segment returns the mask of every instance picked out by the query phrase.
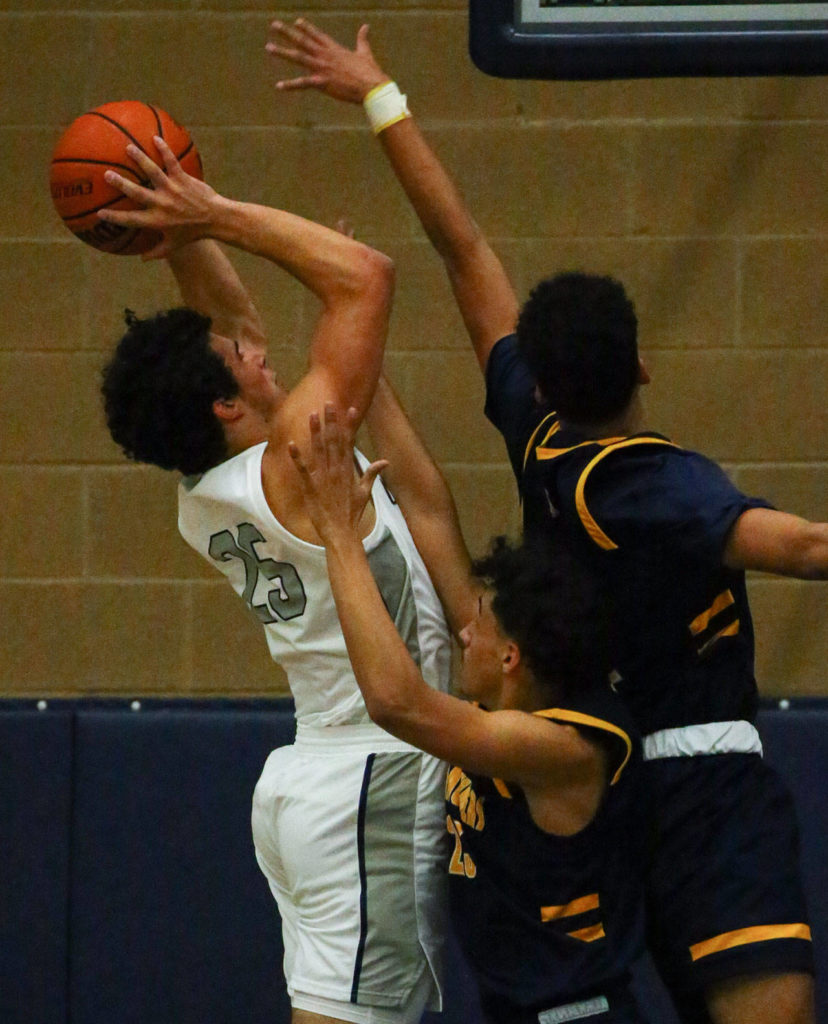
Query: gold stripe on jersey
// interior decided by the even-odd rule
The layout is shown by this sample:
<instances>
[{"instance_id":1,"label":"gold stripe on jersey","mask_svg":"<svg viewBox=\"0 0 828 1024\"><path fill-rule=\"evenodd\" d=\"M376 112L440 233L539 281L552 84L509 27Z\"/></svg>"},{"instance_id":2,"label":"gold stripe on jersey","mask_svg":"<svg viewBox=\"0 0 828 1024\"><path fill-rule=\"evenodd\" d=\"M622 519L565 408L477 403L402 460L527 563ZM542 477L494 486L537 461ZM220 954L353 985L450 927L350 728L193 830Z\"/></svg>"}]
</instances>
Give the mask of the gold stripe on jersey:
<instances>
[{"instance_id":1,"label":"gold stripe on jersey","mask_svg":"<svg viewBox=\"0 0 828 1024\"><path fill-rule=\"evenodd\" d=\"M717 614L729 606L734 604L735 600L731 591L727 589L718 595L709 608L698 616L691 622L689 627L691 632L694 636L704 631L707 627L711 619Z\"/></svg>"},{"instance_id":2,"label":"gold stripe on jersey","mask_svg":"<svg viewBox=\"0 0 828 1024\"><path fill-rule=\"evenodd\" d=\"M512 799L512 795L508 787L504 781L498 778L492 778L492 781L499 794L503 797L508 799Z\"/></svg>"},{"instance_id":3,"label":"gold stripe on jersey","mask_svg":"<svg viewBox=\"0 0 828 1024\"><path fill-rule=\"evenodd\" d=\"M539 461L548 461L555 458L584 446L597 445L601 447L605 447L616 444L625 439L621 436L615 437L599 439L589 439L565 448L549 448L539 444L536 450L536 456Z\"/></svg>"},{"instance_id":4,"label":"gold stripe on jersey","mask_svg":"<svg viewBox=\"0 0 828 1024\"><path fill-rule=\"evenodd\" d=\"M720 630L701 645L698 650L699 655L704 654L709 647L717 640L726 636L733 636L739 634L740 624L738 617L734 622Z\"/></svg>"},{"instance_id":5,"label":"gold stripe on jersey","mask_svg":"<svg viewBox=\"0 0 828 1024\"><path fill-rule=\"evenodd\" d=\"M566 933L571 937L587 943L592 942L605 937L605 934L602 923L598 924Z\"/></svg>"},{"instance_id":6,"label":"gold stripe on jersey","mask_svg":"<svg viewBox=\"0 0 828 1024\"><path fill-rule=\"evenodd\" d=\"M652 437L632 437L610 444L601 451L590 461L582 472L576 487L575 497L577 510L583 524L589 536L597 545L605 550L615 550L618 546L599 526L587 508L584 494L587 477L597 463L613 451L635 445L648 444L658 444L676 447L673 443L664 439Z\"/></svg>"},{"instance_id":7,"label":"gold stripe on jersey","mask_svg":"<svg viewBox=\"0 0 828 1024\"><path fill-rule=\"evenodd\" d=\"M801 923L794 924L757 926L735 930L695 944L689 948L692 960L695 961L709 955L739 946L760 942L784 939L799 939L811 942L811 931L807 924Z\"/></svg>"},{"instance_id":8,"label":"gold stripe on jersey","mask_svg":"<svg viewBox=\"0 0 828 1024\"><path fill-rule=\"evenodd\" d=\"M740 621L738 617L733 618L737 611L735 600L730 590L726 588L714 601L709 608L694 619L689 626L689 630L697 642L698 654L703 655L711 645L722 637L737 635L740 628ZM710 625L718 616L719 622ZM710 632L710 636L704 636L705 632Z\"/></svg>"},{"instance_id":9,"label":"gold stripe on jersey","mask_svg":"<svg viewBox=\"0 0 828 1024\"><path fill-rule=\"evenodd\" d=\"M577 898L564 905L554 906L544 906L540 907L541 921L546 922L565 917L575 916L598 908L600 904L598 892Z\"/></svg>"},{"instance_id":10,"label":"gold stripe on jersey","mask_svg":"<svg viewBox=\"0 0 828 1024\"><path fill-rule=\"evenodd\" d=\"M546 423L552 418L556 416L556 412L551 412L544 417L532 433L524 451L523 464L523 469L525 470L529 455L539 433ZM539 443L542 446L554 434L560 429L561 425L559 420L555 420L551 427L547 432Z\"/></svg>"},{"instance_id":11,"label":"gold stripe on jersey","mask_svg":"<svg viewBox=\"0 0 828 1024\"><path fill-rule=\"evenodd\" d=\"M630 758L632 750L632 741L628 733L612 723L589 715L567 709L552 709L532 712L538 716L565 722L587 726L611 733L621 738L625 745L626 752L624 758L611 779L610 785L614 785L618 781Z\"/></svg>"}]
</instances>

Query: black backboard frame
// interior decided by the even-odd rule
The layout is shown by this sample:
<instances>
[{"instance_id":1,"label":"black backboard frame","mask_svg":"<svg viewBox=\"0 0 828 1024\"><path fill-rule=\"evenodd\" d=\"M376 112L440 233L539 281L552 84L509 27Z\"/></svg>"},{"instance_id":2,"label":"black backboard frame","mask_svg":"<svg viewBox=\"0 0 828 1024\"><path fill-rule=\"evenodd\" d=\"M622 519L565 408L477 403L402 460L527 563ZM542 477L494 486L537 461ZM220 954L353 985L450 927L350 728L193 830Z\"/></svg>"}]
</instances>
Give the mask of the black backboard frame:
<instances>
[{"instance_id":1,"label":"black backboard frame","mask_svg":"<svg viewBox=\"0 0 828 1024\"><path fill-rule=\"evenodd\" d=\"M601 25L577 24L562 26L554 24L525 28L520 21L523 0L469 0L469 51L474 64L484 72L495 77L570 80L655 77L809 75L828 74L828 21L809 21L804 18L809 3L792 3L785 7L804 9L802 19L782 22L761 21L754 16L765 4L745 4L745 21L689 23L632 23L614 18L624 7L610 3L600 4ZM652 8L670 6L668 2L648 4ZM713 8L729 6L708 1L706 6ZM642 16L649 16L646 6L642 6Z\"/></svg>"}]
</instances>

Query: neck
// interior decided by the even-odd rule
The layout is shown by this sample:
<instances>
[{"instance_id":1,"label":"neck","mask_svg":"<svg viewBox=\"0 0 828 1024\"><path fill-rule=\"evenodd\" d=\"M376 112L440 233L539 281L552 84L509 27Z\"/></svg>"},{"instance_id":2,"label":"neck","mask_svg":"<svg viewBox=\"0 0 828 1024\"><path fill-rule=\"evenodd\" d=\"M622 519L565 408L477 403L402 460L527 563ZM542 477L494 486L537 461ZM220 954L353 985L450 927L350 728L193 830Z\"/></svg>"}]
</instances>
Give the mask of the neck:
<instances>
[{"instance_id":1,"label":"neck","mask_svg":"<svg viewBox=\"0 0 828 1024\"><path fill-rule=\"evenodd\" d=\"M525 671L518 685L514 685L510 688L510 692L501 694L502 705L500 709L516 710L531 713L555 706L560 702L561 696L557 687L548 683L541 685L530 671Z\"/></svg>"},{"instance_id":2,"label":"neck","mask_svg":"<svg viewBox=\"0 0 828 1024\"><path fill-rule=\"evenodd\" d=\"M566 425L592 439L609 437L626 436L640 432L643 428L644 414L640 388L637 388L627 406L617 417L597 423L583 422L577 422L573 420L566 420Z\"/></svg>"},{"instance_id":3,"label":"neck","mask_svg":"<svg viewBox=\"0 0 828 1024\"><path fill-rule=\"evenodd\" d=\"M233 457L253 446L267 440L269 436L269 431L266 423L258 417L245 417L230 425L225 425L225 435L228 453L228 457Z\"/></svg>"}]
</instances>

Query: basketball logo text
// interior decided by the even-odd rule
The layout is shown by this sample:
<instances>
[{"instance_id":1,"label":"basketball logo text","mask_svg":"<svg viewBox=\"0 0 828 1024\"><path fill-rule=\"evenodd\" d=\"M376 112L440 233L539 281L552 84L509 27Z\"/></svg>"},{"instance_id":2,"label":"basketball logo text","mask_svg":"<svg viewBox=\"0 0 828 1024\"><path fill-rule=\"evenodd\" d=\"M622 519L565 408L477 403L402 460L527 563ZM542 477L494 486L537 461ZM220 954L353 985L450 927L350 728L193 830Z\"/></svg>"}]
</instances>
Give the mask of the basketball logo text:
<instances>
[{"instance_id":1,"label":"basketball logo text","mask_svg":"<svg viewBox=\"0 0 828 1024\"><path fill-rule=\"evenodd\" d=\"M57 183L52 183L51 188L51 193L52 199L56 201L69 199L80 196L85 196L91 194L93 190L93 182L89 179L77 179L69 182Z\"/></svg>"}]
</instances>

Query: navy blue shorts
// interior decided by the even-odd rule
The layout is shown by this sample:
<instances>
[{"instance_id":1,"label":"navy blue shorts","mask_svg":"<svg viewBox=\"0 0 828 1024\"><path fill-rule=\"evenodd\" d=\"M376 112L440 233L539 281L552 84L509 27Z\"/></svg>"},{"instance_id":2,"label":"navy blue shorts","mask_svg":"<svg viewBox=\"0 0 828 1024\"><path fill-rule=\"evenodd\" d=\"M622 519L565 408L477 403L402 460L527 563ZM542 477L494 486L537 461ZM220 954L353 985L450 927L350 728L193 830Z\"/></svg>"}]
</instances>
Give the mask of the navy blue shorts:
<instances>
[{"instance_id":1,"label":"navy blue shorts","mask_svg":"<svg viewBox=\"0 0 828 1024\"><path fill-rule=\"evenodd\" d=\"M563 1004L533 1008L520 1007L508 999L491 993L480 992L481 1006L486 1024L560 1024L585 1020L589 1024L646 1024L647 1018L643 1016L632 994L626 986L614 986L604 994L580 996Z\"/></svg>"},{"instance_id":2,"label":"navy blue shorts","mask_svg":"<svg viewBox=\"0 0 828 1024\"><path fill-rule=\"evenodd\" d=\"M648 941L654 961L671 991L692 997L718 981L758 973L814 972L807 909L800 877L798 829L792 799L782 779L756 754L726 754L655 760L646 763L656 821L652 864L648 886Z\"/></svg>"}]
</instances>

